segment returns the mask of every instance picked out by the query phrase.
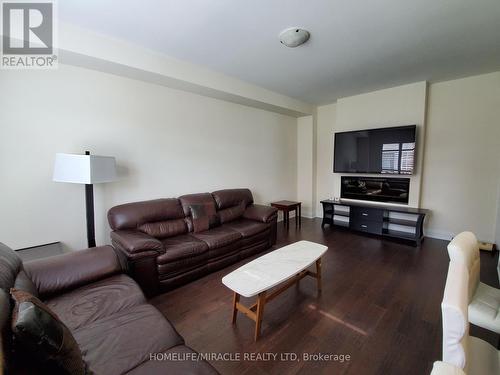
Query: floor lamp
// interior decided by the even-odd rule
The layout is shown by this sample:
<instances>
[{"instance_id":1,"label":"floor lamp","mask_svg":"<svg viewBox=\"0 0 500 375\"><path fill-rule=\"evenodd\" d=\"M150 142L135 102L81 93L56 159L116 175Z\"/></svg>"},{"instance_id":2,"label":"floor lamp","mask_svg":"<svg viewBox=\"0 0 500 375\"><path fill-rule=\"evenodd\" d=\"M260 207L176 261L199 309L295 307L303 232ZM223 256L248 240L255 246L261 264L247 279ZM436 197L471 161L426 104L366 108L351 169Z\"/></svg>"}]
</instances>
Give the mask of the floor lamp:
<instances>
[{"instance_id":1,"label":"floor lamp","mask_svg":"<svg viewBox=\"0 0 500 375\"><path fill-rule=\"evenodd\" d=\"M89 151L85 151L85 155L57 153L55 159L53 181L71 183L85 184L86 219L88 247L96 247L95 236L94 209L93 184L109 182L116 180L116 163L114 157L91 155Z\"/></svg>"}]
</instances>

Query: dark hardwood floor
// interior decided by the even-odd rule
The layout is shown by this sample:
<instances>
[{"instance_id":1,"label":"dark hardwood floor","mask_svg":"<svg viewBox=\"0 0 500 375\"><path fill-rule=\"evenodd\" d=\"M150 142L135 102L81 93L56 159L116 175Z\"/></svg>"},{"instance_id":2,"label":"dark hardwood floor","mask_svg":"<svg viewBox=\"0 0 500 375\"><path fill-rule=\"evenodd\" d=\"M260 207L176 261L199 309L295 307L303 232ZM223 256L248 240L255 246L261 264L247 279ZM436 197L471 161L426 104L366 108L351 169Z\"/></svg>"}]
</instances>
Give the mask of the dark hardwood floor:
<instances>
[{"instance_id":1,"label":"dark hardwood floor","mask_svg":"<svg viewBox=\"0 0 500 375\"><path fill-rule=\"evenodd\" d=\"M321 353L350 355L350 360L342 363L333 361L284 361L280 360L258 361L210 361L221 374L350 374L354 375L373 374L429 374L434 361L441 358L441 318L440 305L448 267L447 242L426 238L419 249L410 245L327 227L321 230L320 219L302 219L302 229L296 229L292 224L288 233L279 225L277 247L303 239L326 244L329 248L323 259L323 294L317 298L315 279L304 278L298 287L293 287L265 306L262 335L258 342L253 341L254 323L244 316L239 315L236 326L231 326L231 291L221 284L221 277L253 258L248 259L170 292L154 298L151 302L161 310L175 326L190 346L202 353L269 353L296 353L302 360L302 353ZM484 252L481 256L481 280L497 287L496 265L497 257ZM473 327L470 332L496 345L498 336Z\"/></svg>"}]
</instances>

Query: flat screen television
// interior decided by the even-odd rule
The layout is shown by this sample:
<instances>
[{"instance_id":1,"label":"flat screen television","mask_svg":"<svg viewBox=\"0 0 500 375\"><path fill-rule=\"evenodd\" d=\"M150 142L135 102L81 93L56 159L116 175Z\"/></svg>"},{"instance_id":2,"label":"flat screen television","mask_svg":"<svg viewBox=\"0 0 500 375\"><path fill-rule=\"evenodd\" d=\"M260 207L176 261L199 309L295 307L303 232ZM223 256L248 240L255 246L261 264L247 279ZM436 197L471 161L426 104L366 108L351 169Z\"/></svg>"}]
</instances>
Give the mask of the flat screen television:
<instances>
[{"instance_id":1,"label":"flat screen television","mask_svg":"<svg viewBox=\"0 0 500 375\"><path fill-rule=\"evenodd\" d=\"M413 174L415 161L416 125L372 129L357 131L339 132L335 133L334 148L334 173L363 173L380 174L409 175Z\"/></svg>"}]
</instances>

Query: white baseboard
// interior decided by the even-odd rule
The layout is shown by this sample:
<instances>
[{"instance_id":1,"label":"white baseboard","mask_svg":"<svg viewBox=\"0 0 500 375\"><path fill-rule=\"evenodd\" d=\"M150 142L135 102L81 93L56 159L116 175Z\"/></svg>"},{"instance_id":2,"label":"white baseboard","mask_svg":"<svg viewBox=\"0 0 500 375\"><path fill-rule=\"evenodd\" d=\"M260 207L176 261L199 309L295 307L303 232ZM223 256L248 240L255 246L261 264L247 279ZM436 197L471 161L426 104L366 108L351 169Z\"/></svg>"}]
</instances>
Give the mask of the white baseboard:
<instances>
[{"instance_id":1,"label":"white baseboard","mask_svg":"<svg viewBox=\"0 0 500 375\"><path fill-rule=\"evenodd\" d=\"M430 229L424 229L424 236L426 237L443 240L450 241L455 235L456 234L445 231Z\"/></svg>"},{"instance_id":2,"label":"white baseboard","mask_svg":"<svg viewBox=\"0 0 500 375\"><path fill-rule=\"evenodd\" d=\"M301 217L305 217L306 218L311 219L315 218L315 215L311 214L311 213L306 211L305 213L304 210L301 214Z\"/></svg>"},{"instance_id":3,"label":"white baseboard","mask_svg":"<svg viewBox=\"0 0 500 375\"><path fill-rule=\"evenodd\" d=\"M301 217L307 218L310 219L314 219L315 217L316 216L312 216L302 213ZM278 222L282 222L283 220L283 216L280 214L278 217ZM290 219L294 219L295 218L295 214L291 212L290 211L290 216L289 214Z\"/></svg>"},{"instance_id":4,"label":"white baseboard","mask_svg":"<svg viewBox=\"0 0 500 375\"><path fill-rule=\"evenodd\" d=\"M424 235L431 238L449 241L450 241L459 233L454 233L445 231L429 229L424 229ZM494 241L487 239L484 241L480 238L477 240L485 242L494 243Z\"/></svg>"}]
</instances>

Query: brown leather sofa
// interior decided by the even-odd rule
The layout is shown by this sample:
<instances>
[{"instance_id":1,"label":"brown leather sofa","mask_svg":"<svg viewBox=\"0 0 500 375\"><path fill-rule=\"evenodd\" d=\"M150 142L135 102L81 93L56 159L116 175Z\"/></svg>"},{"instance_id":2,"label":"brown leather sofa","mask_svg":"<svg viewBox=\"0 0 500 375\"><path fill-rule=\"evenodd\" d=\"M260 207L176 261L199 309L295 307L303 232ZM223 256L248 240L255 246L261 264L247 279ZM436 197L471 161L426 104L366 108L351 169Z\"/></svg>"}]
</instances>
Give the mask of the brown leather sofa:
<instances>
[{"instance_id":1,"label":"brown leather sofa","mask_svg":"<svg viewBox=\"0 0 500 375\"><path fill-rule=\"evenodd\" d=\"M277 210L271 207L254 204L252 193L247 189L226 189L211 193L189 194L178 198L161 199L125 204L111 208L108 213L108 221L113 230L111 234L112 244L126 256L132 277L137 281L147 295L153 295L173 288L269 248L276 243L277 217ZM208 212L213 212L216 218L207 231L194 232L191 209L193 205L205 207Z\"/></svg>"},{"instance_id":2,"label":"brown leather sofa","mask_svg":"<svg viewBox=\"0 0 500 375\"><path fill-rule=\"evenodd\" d=\"M40 373L29 360L29 355L13 351L11 325L12 302L9 295L10 287L27 291L44 301L70 329L80 348L85 362L92 373L99 375L128 374L218 374L207 362L193 360L179 361L165 361L166 355L151 358L150 354L163 353L174 355L179 357L196 355L194 351L185 345L182 338L166 318L154 307L147 302L139 287L131 278L124 274L120 254L110 246L99 247L47 258L23 264L21 260L13 250L0 243L0 325L2 334L0 358L0 373L13 374L35 374Z\"/></svg>"}]
</instances>

